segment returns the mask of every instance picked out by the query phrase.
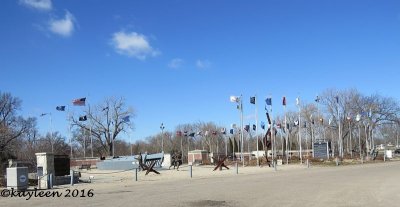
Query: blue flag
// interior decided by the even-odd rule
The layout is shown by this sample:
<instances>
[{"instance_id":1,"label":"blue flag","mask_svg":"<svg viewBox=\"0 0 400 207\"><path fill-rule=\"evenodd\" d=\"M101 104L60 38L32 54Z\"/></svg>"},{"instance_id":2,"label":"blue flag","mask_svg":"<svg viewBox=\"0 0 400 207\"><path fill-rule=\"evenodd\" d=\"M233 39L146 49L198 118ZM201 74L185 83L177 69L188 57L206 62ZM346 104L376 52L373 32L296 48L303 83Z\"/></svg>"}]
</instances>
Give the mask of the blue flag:
<instances>
[{"instance_id":1,"label":"blue flag","mask_svg":"<svg viewBox=\"0 0 400 207\"><path fill-rule=\"evenodd\" d=\"M66 106L56 106L56 110L61 111L65 111Z\"/></svg>"},{"instance_id":2,"label":"blue flag","mask_svg":"<svg viewBox=\"0 0 400 207\"><path fill-rule=\"evenodd\" d=\"M266 105L272 106L272 98L268 98L264 101L266 101Z\"/></svg>"},{"instance_id":3,"label":"blue flag","mask_svg":"<svg viewBox=\"0 0 400 207\"><path fill-rule=\"evenodd\" d=\"M261 127L264 131L265 129L265 123L263 122L261 122Z\"/></svg>"},{"instance_id":4,"label":"blue flag","mask_svg":"<svg viewBox=\"0 0 400 207\"><path fill-rule=\"evenodd\" d=\"M125 122L130 122L130 116L126 116L122 118L122 121Z\"/></svg>"}]
</instances>

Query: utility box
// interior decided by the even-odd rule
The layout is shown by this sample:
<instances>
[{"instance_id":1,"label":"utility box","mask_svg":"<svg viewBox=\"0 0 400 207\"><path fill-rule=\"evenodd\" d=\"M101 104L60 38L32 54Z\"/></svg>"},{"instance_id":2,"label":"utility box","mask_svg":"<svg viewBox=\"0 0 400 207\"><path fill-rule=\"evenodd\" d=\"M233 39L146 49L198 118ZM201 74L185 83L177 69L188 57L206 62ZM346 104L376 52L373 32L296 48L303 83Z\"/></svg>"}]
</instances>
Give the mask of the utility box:
<instances>
[{"instance_id":1,"label":"utility box","mask_svg":"<svg viewBox=\"0 0 400 207\"><path fill-rule=\"evenodd\" d=\"M14 167L10 168L7 168L6 172L7 174L7 188L10 189L12 188L16 190L27 190L29 181L28 176L28 167Z\"/></svg>"},{"instance_id":2,"label":"utility box","mask_svg":"<svg viewBox=\"0 0 400 207\"><path fill-rule=\"evenodd\" d=\"M38 185L39 189L48 189L52 188L51 184L53 183L49 181L54 181L55 179L54 158L54 154L50 153L35 153L35 154L37 158L37 165L38 181Z\"/></svg>"}]
</instances>

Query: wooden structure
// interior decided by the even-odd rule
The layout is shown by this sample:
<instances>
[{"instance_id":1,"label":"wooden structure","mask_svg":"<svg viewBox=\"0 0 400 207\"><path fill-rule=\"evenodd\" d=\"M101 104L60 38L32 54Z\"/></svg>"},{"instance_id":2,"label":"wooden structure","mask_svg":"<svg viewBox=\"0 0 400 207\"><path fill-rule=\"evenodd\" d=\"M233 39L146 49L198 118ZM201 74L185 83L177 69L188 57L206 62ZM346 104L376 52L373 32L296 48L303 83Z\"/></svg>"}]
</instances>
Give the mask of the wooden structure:
<instances>
[{"instance_id":1,"label":"wooden structure","mask_svg":"<svg viewBox=\"0 0 400 207\"><path fill-rule=\"evenodd\" d=\"M217 162L217 164L213 171L215 171L219 168L221 171L223 166L224 167L227 169L230 169L225 165L224 161L225 163L225 161L228 157L229 156L224 156L223 158L222 156L222 160L220 157L212 157L212 159L213 159L216 164Z\"/></svg>"}]
</instances>

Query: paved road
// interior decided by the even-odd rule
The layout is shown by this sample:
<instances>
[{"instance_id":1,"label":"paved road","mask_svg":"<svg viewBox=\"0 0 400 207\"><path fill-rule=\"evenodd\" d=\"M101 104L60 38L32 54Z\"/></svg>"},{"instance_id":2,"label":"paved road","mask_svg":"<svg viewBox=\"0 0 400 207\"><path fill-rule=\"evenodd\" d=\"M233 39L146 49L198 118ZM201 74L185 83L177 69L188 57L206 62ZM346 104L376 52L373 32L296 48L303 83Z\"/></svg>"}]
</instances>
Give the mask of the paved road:
<instances>
[{"instance_id":1,"label":"paved road","mask_svg":"<svg viewBox=\"0 0 400 207\"><path fill-rule=\"evenodd\" d=\"M100 186L88 185L78 186L79 189L88 189L94 187L94 197L90 198L32 198L28 201L21 198L0 198L0 206L67 206L108 206L112 207L127 206L237 206L320 206L400 206L400 161L392 163L371 164L365 165L287 170L283 168L277 172L270 171L266 173L249 175L242 174L223 177L202 178L189 180L185 179L173 182L149 182L143 183L127 182Z\"/></svg>"}]
</instances>

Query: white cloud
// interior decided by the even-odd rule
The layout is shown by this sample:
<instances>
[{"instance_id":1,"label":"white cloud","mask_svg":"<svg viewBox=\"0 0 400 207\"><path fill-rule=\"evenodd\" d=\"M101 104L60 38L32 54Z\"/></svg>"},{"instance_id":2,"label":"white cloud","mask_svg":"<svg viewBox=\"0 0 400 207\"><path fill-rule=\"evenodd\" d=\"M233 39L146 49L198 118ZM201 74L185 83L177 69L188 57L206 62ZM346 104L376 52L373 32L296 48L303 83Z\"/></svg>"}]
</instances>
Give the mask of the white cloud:
<instances>
[{"instance_id":1,"label":"white cloud","mask_svg":"<svg viewBox=\"0 0 400 207\"><path fill-rule=\"evenodd\" d=\"M173 59L169 62L168 67L170 68L177 69L181 67L183 64L184 62L185 61L179 58L174 58L176 59Z\"/></svg>"},{"instance_id":2,"label":"white cloud","mask_svg":"<svg viewBox=\"0 0 400 207\"><path fill-rule=\"evenodd\" d=\"M52 4L51 0L20 0L19 3L27 7L35 9L44 11L48 11L52 10Z\"/></svg>"},{"instance_id":3,"label":"white cloud","mask_svg":"<svg viewBox=\"0 0 400 207\"><path fill-rule=\"evenodd\" d=\"M54 19L50 20L49 25L49 30L54 33L60 35L64 37L69 37L72 33L74 30L74 22L75 20L72 14L67 11L66 12L65 17L62 19Z\"/></svg>"},{"instance_id":4,"label":"white cloud","mask_svg":"<svg viewBox=\"0 0 400 207\"><path fill-rule=\"evenodd\" d=\"M205 69L210 67L211 66L211 62L207 60L197 60L196 63L196 67L200 69Z\"/></svg>"},{"instance_id":5,"label":"white cloud","mask_svg":"<svg viewBox=\"0 0 400 207\"><path fill-rule=\"evenodd\" d=\"M146 36L135 32L128 33L126 32L121 31L113 34L112 41L112 43L117 52L123 55L136 58L142 60L146 59L149 56L156 56L160 53L158 51L152 48Z\"/></svg>"}]
</instances>

